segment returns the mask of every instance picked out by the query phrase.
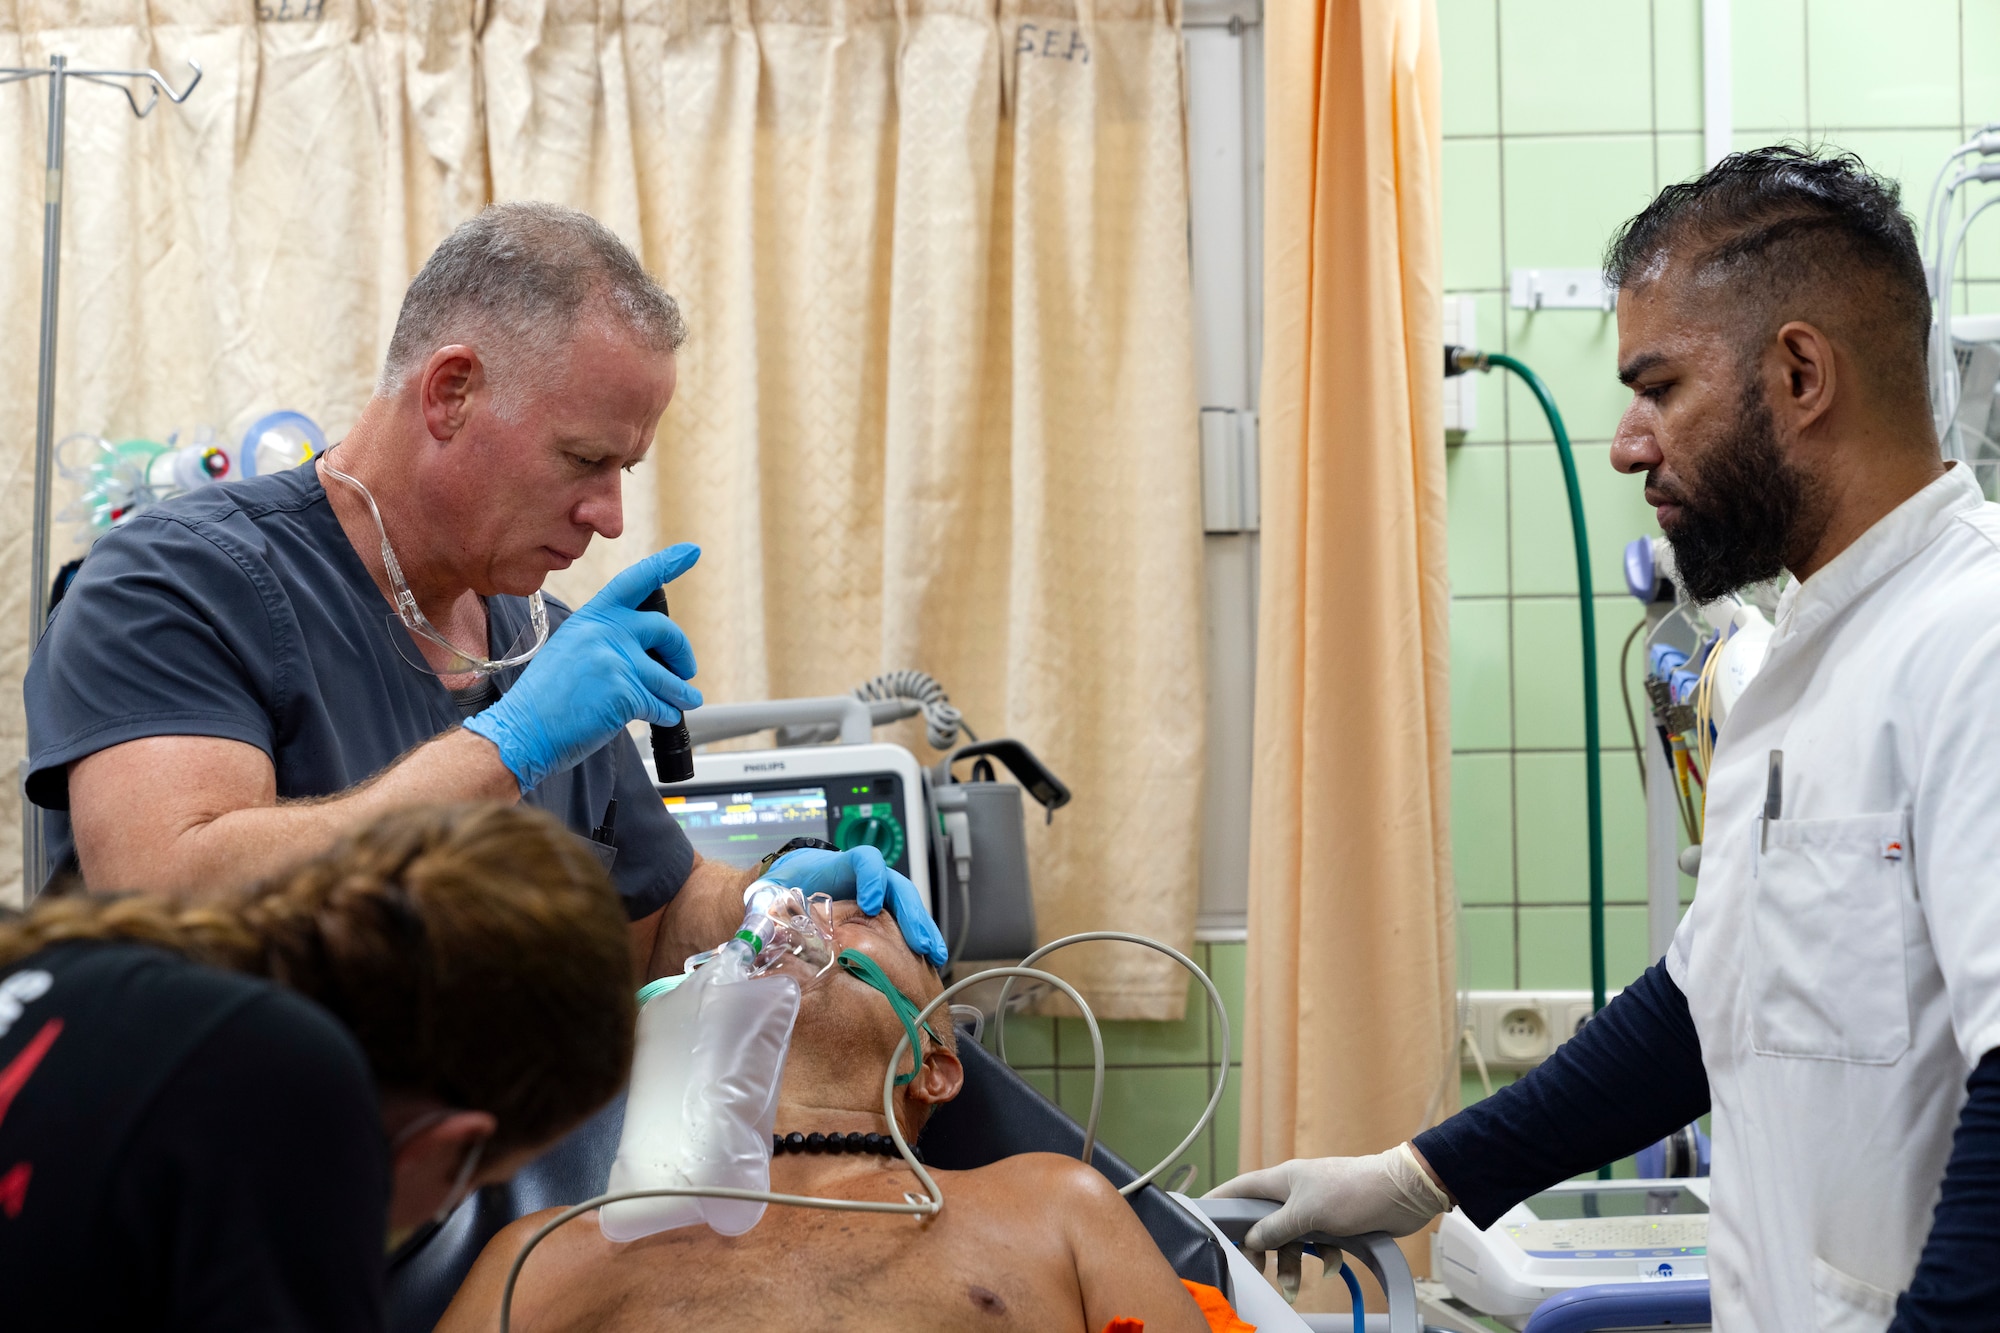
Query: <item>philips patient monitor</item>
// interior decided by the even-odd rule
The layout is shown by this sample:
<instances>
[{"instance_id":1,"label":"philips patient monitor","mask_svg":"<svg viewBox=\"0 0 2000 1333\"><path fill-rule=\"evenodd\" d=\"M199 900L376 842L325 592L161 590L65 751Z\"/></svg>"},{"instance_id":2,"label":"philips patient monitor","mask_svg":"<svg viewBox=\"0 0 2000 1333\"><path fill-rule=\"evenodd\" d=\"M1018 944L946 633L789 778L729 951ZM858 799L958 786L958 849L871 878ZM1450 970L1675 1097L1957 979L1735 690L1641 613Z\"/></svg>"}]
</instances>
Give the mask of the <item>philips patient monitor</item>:
<instances>
[{"instance_id":1,"label":"philips patient monitor","mask_svg":"<svg viewBox=\"0 0 2000 1333\"><path fill-rule=\"evenodd\" d=\"M888 865L908 876L933 912L922 778L914 757L901 746L871 743L696 754L693 780L659 788L666 806L702 857L747 870L792 839L803 836L824 840L843 850L863 845L876 846Z\"/></svg>"}]
</instances>

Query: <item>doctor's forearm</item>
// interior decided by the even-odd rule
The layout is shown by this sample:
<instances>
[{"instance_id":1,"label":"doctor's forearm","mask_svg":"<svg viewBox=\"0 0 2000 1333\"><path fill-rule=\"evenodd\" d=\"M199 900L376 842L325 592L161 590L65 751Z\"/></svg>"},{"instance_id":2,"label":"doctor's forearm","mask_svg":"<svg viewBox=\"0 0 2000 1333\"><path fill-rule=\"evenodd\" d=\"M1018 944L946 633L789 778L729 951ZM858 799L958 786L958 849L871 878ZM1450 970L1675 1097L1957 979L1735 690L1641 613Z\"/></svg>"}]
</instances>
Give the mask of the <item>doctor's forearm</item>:
<instances>
[{"instance_id":1,"label":"doctor's forearm","mask_svg":"<svg viewBox=\"0 0 2000 1333\"><path fill-rule=\"evenodd\" d=\"M1434 1176L1478 1226L1488 1226L1514 1204L1551 1185L1631 1153L1692 1122L1709 1109L1709 1089L1687 1001L1661 963L1648 970L1532 1073L1415 1138L1412 1146Z\"/></svg>"},{"instance_id":2,"label":"doctor's forearm","mask_svg":"<svg viewBox=\"0 0 2000 1333\"><path fill-rule=\"evenodd\" d=\"M423 803L491 800L511 803L519 799L519 785L489 741L456 729L416 748L374 778L332 798L280 802L270 759L253 746L209 737L153 737L112 747L76 762L69 775L70 812L79 862L86 884L95 891L140 890L199 894L225 892L265 877L320 851L381 813Z\"/></svg>"},{"instance_id":3,"label":"doctor's forearm","mask_svg":"<svg viewBox=\"0 0 2000 1333\"><path fill-rule=\"evenodd\" d=\"M743 890L757 878L758 869L742 872L721 862L697 858L683 886L662 913L648 974L655 977L680 973L688 956L716 947L741 927L744 915Z\"/></svg>"}]
</instances>

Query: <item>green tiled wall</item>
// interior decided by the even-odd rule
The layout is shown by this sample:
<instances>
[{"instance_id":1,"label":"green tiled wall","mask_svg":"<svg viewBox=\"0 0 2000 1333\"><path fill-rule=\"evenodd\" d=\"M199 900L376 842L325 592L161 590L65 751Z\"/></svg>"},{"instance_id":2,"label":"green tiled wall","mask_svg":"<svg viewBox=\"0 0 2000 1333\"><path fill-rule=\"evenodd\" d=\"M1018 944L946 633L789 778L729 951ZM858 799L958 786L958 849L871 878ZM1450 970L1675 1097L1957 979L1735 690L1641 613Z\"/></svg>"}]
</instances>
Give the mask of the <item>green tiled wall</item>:
<instances>
[{"instance_id":1,"label":"green tiled wall","mask_svg":"<svg viewBox=\"0 0 2000 1333\"><path fill-rule=\"evenodd\" d=\"M1616 318L1587 311L1518 312L1506 306L1510 271L1519 267L1592 267L1612 232L1660 188L1702 169L1701 0L1439 0L1444 74L1444 279L1447 292L1476 299L1479 341L1532 365L1551 386L1577 450L1589 532L1596 615L1605 793L1608 975L1615 988L1646 966L1643 802L1619 693L1618 651L1640 610L1624 592L1619 555L1630 538L1657 532L1636 480L1612 472L1606 450L1628 396L1615 380ZM1583 738L1576 583L1567 507L1551 434L1533 398L1498 373L1481 381L1477 428L1448 455L1452 645L1453 839L1462 910L1460 984L1466 988L1585 988L1588 984ZM1735 146L1799 139L1853 149L1875 169L1903 181L1906 206L1920 215L1935 171L1969 128L2000 117L2000 0L1736 0L1732 7ZM2000 209L1961 259L1960 308L2000 311Z\"/></svg>"},{"instance_id":2,"label":"green tiled wall","mask_svg":"<svg viewBox=\"0 0 2000 1333\"><path fill-rule=\"evenodd\" d=\"M1191 978L1186 1018L1176 1023L1105 1021L1100 1026L1106 1054L1106 1081L1099 1127L1100 1140L1138 1168L1149 1169L1184 1138L1208 1099L1221 1058L1221 1041L1206 994ZM1196 1194L1235 1173L1241 1066L1241 1032L1245 946L1240 943L1198 943L1193 956L1218 985L1234 1034L1225 1093L1213 1123L1166 1174L1169 1178L1185 1162L1193 1162L1197 1172L1186 1188ZM1081 1123L1087 1115L1092 1083L1092 1054L1087 1031L1081 1019L1014 1016L1005 1024L1008 1062L1032 1084ZM989 1024L983 1044L995 1048L995 1031Z\"/></svg>"}]
</instances>

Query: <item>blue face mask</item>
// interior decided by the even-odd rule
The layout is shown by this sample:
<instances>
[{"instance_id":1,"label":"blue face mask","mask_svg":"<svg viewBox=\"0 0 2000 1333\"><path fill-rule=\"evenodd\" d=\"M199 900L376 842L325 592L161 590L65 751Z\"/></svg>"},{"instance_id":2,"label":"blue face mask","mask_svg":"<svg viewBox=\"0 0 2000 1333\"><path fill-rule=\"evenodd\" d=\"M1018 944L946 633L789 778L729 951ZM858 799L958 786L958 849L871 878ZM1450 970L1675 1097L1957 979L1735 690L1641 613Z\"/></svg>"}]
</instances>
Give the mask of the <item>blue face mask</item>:
<instances>
[{"instance_id":1,"label":"blue face mask","mask_svg":"<svg viewBox=\"0 0 2000 1333\"><path fill-rule=\"evenodd\" d=\"M906 1031L914 1058L913 1070L896 1078L895 1084L899 1087L912 1083L922 1069L923 1051L917 1018L921 1008L900 992L876 963L858 950L850 948L842 951L836 958L836 964L853 977L881 993L890 1004ZM922 1027L923 1033L938 1041L927 1022Z\"/></svg>"}]
</instances>

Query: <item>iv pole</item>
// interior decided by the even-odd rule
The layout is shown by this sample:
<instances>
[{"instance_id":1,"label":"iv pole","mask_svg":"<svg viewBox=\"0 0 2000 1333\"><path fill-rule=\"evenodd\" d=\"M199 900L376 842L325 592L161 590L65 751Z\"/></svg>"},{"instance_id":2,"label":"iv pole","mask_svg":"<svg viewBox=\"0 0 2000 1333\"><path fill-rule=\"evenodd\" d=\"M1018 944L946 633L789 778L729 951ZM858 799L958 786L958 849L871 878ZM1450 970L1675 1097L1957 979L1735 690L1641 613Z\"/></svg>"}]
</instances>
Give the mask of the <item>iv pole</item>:
<instances>
[{"instance_id":1,"label":"iv pole","mask_svg":"<svg viewBox=\"0 0 2000 1333\"><path fill-rule=\"evenodd\" d=\"M157 70L70 69L66 55L55 54L46 68L0 68L0 84L45 77L49 79L48 120L33 512L28 647L31 655L46 624L50 589L48 554L51 496L60 241L67 81L74 78L110 87L124 94L135 117L144 119L163 95L175 105L184 102L201 80L203 69L192 59L187 61L195 76L178 93ZM24 793L28 759L21 760L23 894L31 901L47 878L47 865L40 818ZM131 84L138 79L150 84L143 106Z\"/></svg>"}]
</instances>

